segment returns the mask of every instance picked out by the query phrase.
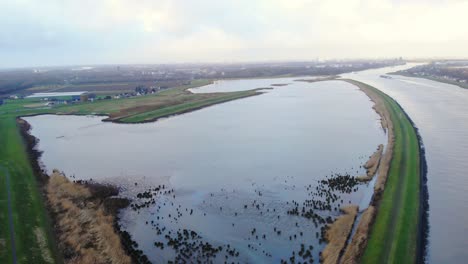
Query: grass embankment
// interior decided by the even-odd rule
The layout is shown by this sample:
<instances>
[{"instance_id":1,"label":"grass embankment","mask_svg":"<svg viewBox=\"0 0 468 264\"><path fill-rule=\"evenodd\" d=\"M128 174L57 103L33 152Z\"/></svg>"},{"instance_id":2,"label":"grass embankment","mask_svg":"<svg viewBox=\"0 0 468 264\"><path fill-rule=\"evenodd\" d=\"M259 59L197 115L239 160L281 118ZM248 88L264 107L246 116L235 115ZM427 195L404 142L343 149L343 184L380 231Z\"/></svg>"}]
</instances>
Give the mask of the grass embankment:
<instances>
[{"instance_id":1,"label":"grass embankment","mask_svg":"<svg viewBox=\"0 0 468 264\"><path fill-rule=\"evenodd\" d=\"M373 203L378 207L374 222L370 229L369 238L360 262L365 263L414 263L417 259L417 251L420 219L420 180L421 182L419 143L416 131L411 122L399 105L389 96L377 89L366 84L352 80L345 80L355 85L368 94L371 99L376 98L382 102L389 116L391 123L386 125L393 131L393 152L387 174L385 179L378 181L375 190ZM379 170L379 178L382 176Z\"/></svg>"},{"instance_id":2,"label":"grass embankment","mask_svg":"<svg viewBox=\"0 0 468 264\"><path fill-rule=\"evenodd\" d=\"M14 239L15 241L16 255L18 263L53 263L57 262L57 257L53 239L51 233L50 226L42 197L28 157L27 153L17 126L16 119L11 117L0 117L0 205L0 263L13 263L12 238L10 234L10 229L7 194L7 188L10 188ZM7 172L10 176L9 183L9 187L7 184Z\"/></svg>"}]
</instances>

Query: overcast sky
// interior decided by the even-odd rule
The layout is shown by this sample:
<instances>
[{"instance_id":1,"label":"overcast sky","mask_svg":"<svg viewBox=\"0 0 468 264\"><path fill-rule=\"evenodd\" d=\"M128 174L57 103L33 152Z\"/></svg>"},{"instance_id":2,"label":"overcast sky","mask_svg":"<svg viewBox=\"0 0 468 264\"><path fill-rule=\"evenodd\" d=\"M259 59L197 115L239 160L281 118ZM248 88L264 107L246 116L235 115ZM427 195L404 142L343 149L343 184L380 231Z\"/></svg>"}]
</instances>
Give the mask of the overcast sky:
<instances>
[{"instance_id":1,"label":"overcast sky","mask_svg":"<svg viewBox=\"0 0 468 264\"><path fill-rule=\"evenodd\" d=\"M431 57L468 57L468 0L450 0L446 1L428 0L285 0L105 0L0 0L0 67L85 64L197 62L221 62L287 60L302 60L338 58Z\"/></svg>"}]
</instances>

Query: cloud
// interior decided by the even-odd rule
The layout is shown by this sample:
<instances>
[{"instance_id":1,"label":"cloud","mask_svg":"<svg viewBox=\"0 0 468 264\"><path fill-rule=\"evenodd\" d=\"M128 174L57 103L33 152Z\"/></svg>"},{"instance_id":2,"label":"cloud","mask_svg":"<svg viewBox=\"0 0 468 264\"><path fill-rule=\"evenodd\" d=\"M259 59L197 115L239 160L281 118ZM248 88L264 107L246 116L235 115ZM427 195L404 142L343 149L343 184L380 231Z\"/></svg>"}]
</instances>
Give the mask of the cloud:
<instances>
[{"instance_id":1,"label":"cloud","mask_svg":"<svg viewBox=\"0 0 468 264\"><path fill-rule=\"evenodd\" d=\"M160 62L301 59L348 57L441 56L468 56L468 29L467 24L468 1L376 0L255 0L224 1L216 0L200 0L196 1L168 0L149 1L111 0L94 1L88 0L20 0L14 1L0 0L0 55L3 59L0 64L4 66L51 64L112 63L156 63Z\"/></svg>"}]
</instances>

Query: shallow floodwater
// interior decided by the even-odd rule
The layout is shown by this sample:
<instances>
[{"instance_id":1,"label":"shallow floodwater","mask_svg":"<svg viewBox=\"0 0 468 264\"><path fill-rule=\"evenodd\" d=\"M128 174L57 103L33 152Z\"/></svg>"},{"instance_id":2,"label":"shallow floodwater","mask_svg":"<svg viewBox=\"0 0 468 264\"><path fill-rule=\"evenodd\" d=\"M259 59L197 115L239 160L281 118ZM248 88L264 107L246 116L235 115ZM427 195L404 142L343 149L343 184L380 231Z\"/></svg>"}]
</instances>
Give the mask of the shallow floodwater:
<instances>
[{"instance_id":1,"label":"shallow floodwater","mask_svg":"<svg viewBox=\"0 0 468 264\"><path fill-rule=\"evenodd\" d=\"M313 223L319 218L334 218L339 215L338 208L349 203L367 205L372 184L355 185L351 193L338 190L327 194L320 190L320 181L333 174L358 176L365 173L361 166L379 145L386 142L386 137L380 126L379 117L372 109L372 103L366 95L350 84L339 81L331 81L315 83L296 82L290 79L261 80L266 84L290 83L286 86L278 86L262 95L217 105L189 113L147 124L117 124L101 122L102 117L44 115L24 118L32 125L32 134L41 139L38 148L44 152L41 160L49 171L57 167L73 179L91 179L102 182L111 182L123 187L123 195L135 198L132 207L121 211L121 223L152 262L159 263L174 259L181 251L187 253L185 257L218 262L228 261L258 263L276 263L294 256L300 261L301 246L309 250L316 263L326 243L320 243L320 230L324 223ZM314 210L315 218L311 219L293 213L296 207L301 209L306 200L324 201L328 195L336 196L336 201L329 203L332 210ZM191 250L202 243L222 250L209 259L206 247L204 253ZM257 88L257 83L249 84L249 80L243 80L241 87ZM228 80L224 85L233 86Z\"/></svg>"},{"instance_id":2,"label":"shallow floodwater","mask_svg":"<svg viewBox=\"0 0 468 264\"><path fill-rule=\"evenodd\" d=\"M410 65L359 72L355 74L348 74L344 77L355 79L369 84L383 91L398 101L418 127L424 142L428 167L429 213L429 236L428 263L466 263L468 256L468 136L468 89L463 89L456 86L419 78L412 78L395 75L391 75L392 79L378 77L382 74L414 66Z\"/></svg>"}]
</instances>

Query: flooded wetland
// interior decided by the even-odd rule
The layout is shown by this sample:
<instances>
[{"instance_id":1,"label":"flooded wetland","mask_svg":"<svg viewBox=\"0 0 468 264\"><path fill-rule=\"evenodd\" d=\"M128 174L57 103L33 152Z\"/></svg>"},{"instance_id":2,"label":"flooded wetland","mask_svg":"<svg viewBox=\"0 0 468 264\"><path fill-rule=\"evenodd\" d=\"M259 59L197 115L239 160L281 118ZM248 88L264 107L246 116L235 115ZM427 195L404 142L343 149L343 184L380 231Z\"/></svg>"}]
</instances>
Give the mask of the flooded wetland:
<instances>
[{"instance_id":1,"label":"flooded wetland","mask_svg":"<svg viewBox=\"0 0 468 264\"><path fill-rule=\"evenodd\" d=\"M120 212L120 226L129 233L146 256L154 263L187 260L206 262L277 263L294 260L298 262L317 263L326 244L323 234L325 226L343 214L339 208L358 204L360 212L366 208L371 198L374 180L360 183L357 178L367 174L364 165L381 144L386 144L386 135L368 97L352 84L340 81L300 82L293 78L218 81L211 85L191 90L196 92L244 90L259 88L270 88L262 95L220 104L189 113L145 124L119 124L102 122L103 117L46 115L23 118L32 125L31 134L40 139L38 147L43 153L41 161L49 172L58 167L70 178L116 184L122 188L121 194L132 199L132 205Z\"/></svg>"}]
</instances>

